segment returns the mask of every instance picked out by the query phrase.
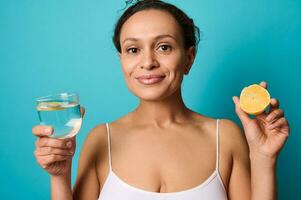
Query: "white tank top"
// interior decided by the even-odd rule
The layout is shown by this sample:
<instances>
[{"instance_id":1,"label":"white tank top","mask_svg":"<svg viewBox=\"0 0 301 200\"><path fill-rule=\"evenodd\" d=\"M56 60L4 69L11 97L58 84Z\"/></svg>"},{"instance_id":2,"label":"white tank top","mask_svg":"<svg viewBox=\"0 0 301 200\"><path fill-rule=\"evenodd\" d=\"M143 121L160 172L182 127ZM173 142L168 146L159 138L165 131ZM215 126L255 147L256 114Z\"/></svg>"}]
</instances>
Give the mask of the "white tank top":
<instances>
[{"instance_id":1,"label":"white tank top","mask_svg":"<svg viewBox=\"0 0 301 200\"><path fill-rule=\"evenodd\" d=\"M117 176L112 169L111 159L110 130L108 123L106 123L108 138L109 165L109 172L101 191L98 200L227 200L227 194L220 175L219 170L219 131L219 120L217 120L216 137L217 138L216 145L216 167L214 171L205 181L194 187L189 189L176 192L172 192L162 193L149 191L132 186L127 183Z\"/></svg>"}]
</instances>

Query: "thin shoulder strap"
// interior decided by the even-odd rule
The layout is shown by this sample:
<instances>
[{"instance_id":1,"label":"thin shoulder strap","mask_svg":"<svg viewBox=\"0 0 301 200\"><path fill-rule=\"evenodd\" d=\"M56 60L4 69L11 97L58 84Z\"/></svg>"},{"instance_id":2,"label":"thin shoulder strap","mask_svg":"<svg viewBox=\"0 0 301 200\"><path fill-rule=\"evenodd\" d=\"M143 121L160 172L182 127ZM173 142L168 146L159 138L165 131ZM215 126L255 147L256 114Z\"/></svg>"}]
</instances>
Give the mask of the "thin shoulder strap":
<instances>
[{"instance_id":1,"label":"thin shoulder strap","mask_svg":"<svg viewBox=\"0 0 301 200\"><path fill-rule=\"evenodd\" d=\"M107 134L108 138L107 136L108 140L108 149L109 163L109 170L111 171L112 170L111 155L111 146L110 131L109 125L110 124L106 123Z\"/></svg>"},{"instance_id":2,"label":"thin shoulder strap","mask_svg":"<svg viewBox=\"0 0 301 200\"><path fill-rule=\"evenodd\" d=\"M219 119L217 119L216 122L216 170L220 169L219 168Z\"/></svg>"}]
</instances>

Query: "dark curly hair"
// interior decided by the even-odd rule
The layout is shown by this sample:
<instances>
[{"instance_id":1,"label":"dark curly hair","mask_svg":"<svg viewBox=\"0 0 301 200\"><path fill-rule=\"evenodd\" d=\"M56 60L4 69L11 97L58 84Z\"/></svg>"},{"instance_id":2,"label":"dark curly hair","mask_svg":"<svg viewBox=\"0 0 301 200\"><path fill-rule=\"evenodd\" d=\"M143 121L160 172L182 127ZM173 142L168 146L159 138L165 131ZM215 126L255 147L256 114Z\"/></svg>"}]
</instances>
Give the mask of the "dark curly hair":
<instances>
[{"instance_id":1,"label":"dark curly hair","mask_svg":"<svg viewBox=\"0 0 301 200\"><path fill-rule=\"evenodd\" d=\"M192 46L194 46L196 50L200 37L200 32L198 27L194 25L193 19L189 18L186 13L185 13L180 9L173 5L159 0L127 0L126 3L127 5L132 4L131 6L126 9L117 22L115 26L113 38L113 42L115 46L119 53L121 53L120 39L120 35L121 29L124 23L134 14L142 10L155 9L161 10L169 13L175 18L179 25L180 25L184 41L184 48L187 49Z\"/></svg>"}]
</instances>

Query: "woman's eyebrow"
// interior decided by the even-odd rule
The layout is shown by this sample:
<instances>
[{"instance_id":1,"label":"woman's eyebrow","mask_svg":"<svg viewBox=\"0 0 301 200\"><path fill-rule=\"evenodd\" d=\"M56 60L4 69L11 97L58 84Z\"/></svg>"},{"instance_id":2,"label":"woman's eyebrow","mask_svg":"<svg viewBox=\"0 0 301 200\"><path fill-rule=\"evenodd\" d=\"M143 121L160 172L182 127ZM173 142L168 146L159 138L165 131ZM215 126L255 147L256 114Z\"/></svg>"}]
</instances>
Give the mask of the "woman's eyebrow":
<instances>
[{"instance_id":1,"label":"woman's eyebrow","mask_svg":"<svg viewBox=\"0 0 301 200\"><path fill-rule=\"evenodd\" d=\"M173 36L168 34L164 34L166 35L160 35L155 37L155 40L157 40L165 38L170 38L176 41L178 40Z\"/></svg>"},{"instance_id":2,"label":"woman's eyebrow","mask_svg":"<svg viewBox=\"0 0 301 200\"><path fill-rule=\"evenodd\" d=\"M165 35L159 35L154 38L156 40L162 39L165 38L170 38L176 41L178 40L173 36L168 34L163 34ZM126 42L127 41L135 41L133 42L139 41L139 38L135 38L131 37L129 38L127 38L123 40L122 44Z\"/></svg>"},{"instance_id":3,"label":"woman's eyebrow","mask_svg":"<svg viewBox=\"0 0 301 200\"><path fill-rule=\"evenodd\" d=\"M127 41L138 41L140 39L136 38L127 38L123 40L122 44L123 44Z\"/></svg>"}]
</instances>

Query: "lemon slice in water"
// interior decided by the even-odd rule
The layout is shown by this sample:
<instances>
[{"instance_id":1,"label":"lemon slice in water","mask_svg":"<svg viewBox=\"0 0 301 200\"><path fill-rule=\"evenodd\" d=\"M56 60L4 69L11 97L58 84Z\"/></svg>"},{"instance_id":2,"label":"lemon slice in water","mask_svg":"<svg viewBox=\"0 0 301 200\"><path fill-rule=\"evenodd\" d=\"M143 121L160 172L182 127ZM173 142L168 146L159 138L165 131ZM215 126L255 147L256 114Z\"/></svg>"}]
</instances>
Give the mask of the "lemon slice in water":
<instances>
[{"instance_id":1,"label":"lemon slice in water","mask_svg":"<svg viewBox=\"0 0 301 200\"><path fill-rule=\"evenodd\" d=\"M61 110L65 109L65 108L62 103L63 102L42 102L38 104L37 109L37 110L42 111L46 111Z\"/></svg>"}]
</instances>

